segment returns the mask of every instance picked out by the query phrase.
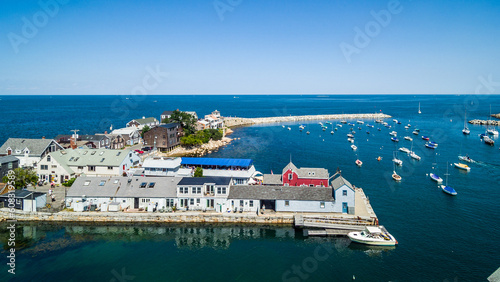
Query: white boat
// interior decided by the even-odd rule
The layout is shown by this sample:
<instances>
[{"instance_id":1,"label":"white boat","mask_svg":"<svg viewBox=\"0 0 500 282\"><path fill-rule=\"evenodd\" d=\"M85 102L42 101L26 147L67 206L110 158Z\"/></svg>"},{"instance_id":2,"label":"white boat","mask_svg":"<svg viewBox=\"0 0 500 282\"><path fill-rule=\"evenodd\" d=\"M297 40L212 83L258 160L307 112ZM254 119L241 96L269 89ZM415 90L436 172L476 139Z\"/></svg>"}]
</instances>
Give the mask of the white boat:
<instances>
[{"instance_id":1,"label":"white boat","mask_svg":"<svg viewBox=\"0 0 500 282\"><path fill-rule=\"evenodd\" d=\"M397 123L399 121L396 119L392 119L394 120L392 121Z\"/></svg>"},{"instance_id":2,"label":"white boat","mask_svg":"<svg viewBox=\"0 0 500 282\"><path fill-rule=\"evenodd\" d=\"M405 129L409 129L409 127L407 126L405 126Z\"/></svg>"},{"instance_id":3,"label":"white boat","mask_svg":"<svg viewBox=\"0 0 500 282\"><path fill-rule=\"evenodd\" d=\"M470 133L470 131L466 124L467 120L466 119L466 111L465 109L464 124L464 129L462 131L464 135L469 135Z\"/></svg>"},{"instance_id":4,"label":"white boat","mask_svg":"<svg viewBox=\"0 0 500 282\"><path fill-rule=\"evenodd\" d=\"M348 139L349 138L353 138L354 136L351 134L347 134Z\"/></svg>"},{"instance_id":5,"label":"white boat","mask_svg":"<svg viewBox=\"0 0 500 282\"><path fill-rule=\"evenodd\" d=\"M291 130L291 127L286 128L289 130Z\"/></svg>"},{"instance_id":6,"label":"white boat","mask_svg":"<svg viewBox=\"0 0 500 282\"><path fill-rule=\"evenodd\" d=\"M394 156L393 161L396 165L402 166L403 163L404 162L396 157L395 158Z\"/></svg>"},{"instance_id":7,"label":"white boat","mask_svg":"<svg viewBox=\"0 0 500 282\"><path fill-rule=\"evenodd\" d=\"M354 143L354 139L350 138L348 138L348 142L353 143Z\"/></svg>"},{"instance_id":8,"label":"white boat","mask_svg":"<svg viewBox=\"0 0 500 282\"><path fill-rule=\"evenodd\" d=\"M311 133L308 131L305 133L309 135Z\"/></svg>"},{"instance_id":9,"label":"white boat","mask_svg":"<svg viewBox=\"0 0 500 282\"><path fill-rule=\"evenodd\" d=\"M356 147L353 143L353 145L351 145L352 150L357 150L357 145Z\"/></svg>"},{"instance_id":10,"label":"white boat","mask_svg":"<svg viewBox=\"0 0 500 282\"><path fill-rule=\"evenodd\" d=\"M499 134L499 132L493 127L489 127L489 122L488 123L488 127L486 131L486 133L491 135L498 136ZM490 122L491 120L491 104L490 106L490 116L489 120Z\"/></svg>"},{"instance_id":11,"label":"white boat","mask_svg":"<svg viewBox=\"0 0 500 282\"><path fill-rule=\"evenodd\" d=\"M468 165L460 163L454 163L454 166L460 169L464 170L468 172L470 171L470 167Z\"/></svg>"},{"instance_id":12,"label":"white boat","mask_svg":"<svg viewBox=\"0 0 500 282\"><path fill-rule=\"evenodd\" d=\"M389 133L389 134L393 136L397 136L397 132L393 131Z\"/></svg>"},{"instance_id":13,"label":"white boat","mask_svg":"<svg viewBox=\"0 0 500 282\"><path fill-rule=\"evenodd\" d=\"M411 152L410 150L404 147L400 147L402 148L399 148L399 150L408 154Z\"/></svg>"},{"instance_id":14,"label":"white boat","mask_svg":"<svg viewBox=\"0 0 500 282\"><path fill-rule=\"evenodd\" d=\"M358 120L357 123L360 124L364 124L364 121Z\"/></svg>"},{"instance_id":15,"label":"white boat","mask_svg":"<svg viewBox=\"0 0 500 282\"><path fill-rule=\"evenodd\" d=\"M421 114L420 105L420 101L419 103L418 114Z\"/></svg>"},{"instance_id":16,"label":"white boat","mask_svg":"<svg viewBox=\"0 0 500 282\"><path fill-rule=\"evenodd\" d=\"M415 152L411 151L410 153L410 157L412 157L412 158L417 160L421 160L421 157L416 154Z\"/></svg>"},{"instance_id":17,"label":"white boat","mask_svg":"<svg viewBox=\"0 0 500 282\"><path fill-rule=\"evenodd\" d=\"M435 181L440 184L441 183L443 182L443 179L436 174L432 173L430 173L430 176L431 180Z\"/></svg>"},{"instance_id":18,"label":"white boat","mask_svg":"<svg viewBox=\"0 0 500 282\"><path fill-rule=\"evenodd\" d=\"M476 162L470 158L471 157L465 156L458 156L458 159L464 161L471 163L472 163Z\"/></svg>"},{"instance_id":19,"label":"white boat","mask_svg":"<svg viewBox=\"0 0 500 282\"><path fill-rule=\"evenodd\" d=\"M304 129L306 127L304 125L300 125L299 127L300 129Z\"/></svg>"},{"instance_id":20,"label":"white boat","mask_svg":"<svg viewBox=\"0 0 500 282\"><path fill-rule=\"evenodd\" d=\"M357 166L361 167L363 163L362 164L362 160L361 162L358 158L355 162Z\"/></svg>"},{"instance_id":21,"label":"white boat","mask_svg":"<svg viewBox=\"0 0 500 282\"><path fill-rule=\"evenodd\" d=\"M404 139L409 141L413 141L413 139L411 137L407 136L405 136Z\"/></svg>"},{"instance_id":22,"label":"white boat","mask_svg":"<svg viewBox=\"0 0 500 282\"><path fill-rule=\"evenodd\" d=\"M396 181L401 181L402 177L398 175L395 171L393 171L392 178Z\"/></svg>"},{"instance_id":23,"label":"white boat","mask_svg":"<svg viewBox=\"0 0 500 282\"><path fill-rule=\"evenodd\" d=\"M285 125L282 125L283 128L285 128Z\"/></svg>"},{"instance_id":24,"label":"white boat","mask_svg":"<svg viewBox=\"0 0 500 282\"><path fill-rule=\"evenodd\" d=\"M375 227L377 226L365 226L365 230L361 231L351 232L347 235L351 241L358 243L369 245L382 246L394 246L398 244L398 241L389 233L387 231L383 226Z\"/></svg>"}]
</instances>

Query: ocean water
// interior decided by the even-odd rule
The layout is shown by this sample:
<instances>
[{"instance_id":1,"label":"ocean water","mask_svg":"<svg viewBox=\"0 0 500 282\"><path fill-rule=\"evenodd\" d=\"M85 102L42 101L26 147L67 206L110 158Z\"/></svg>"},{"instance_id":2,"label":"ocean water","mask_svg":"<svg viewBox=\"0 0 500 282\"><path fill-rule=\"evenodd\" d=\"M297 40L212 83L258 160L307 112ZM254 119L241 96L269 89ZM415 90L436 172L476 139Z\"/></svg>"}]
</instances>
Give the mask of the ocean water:
<instances>
[{"instance_id":1,"label":"ocean water","mask_svg":"<svg viewBox=\"0 0 500 282\"><path fill-rule=\"evenodd\" d=\"M500 250L497 240L500 229L498 201L500 194L500 154L498 137L494 147L483 144L477 135L485 132L485 126L470 126L471 136L463 136L464 111L467 106L467 119L487 119L491 105L493 113L500 113L500 96L412 96L386 95L364 96L155 96L139 97L117 96L0 96L1 143L9 137L51 138L59 134L69 134L71 129L80 129L80 134L90 134L124 126L131 119L146 116L158 116L166 109L194 110L201 116L217 109L225 116L257 117L290 115L383 112L403 122L400 126L387 119L392 128L388 129L367 119L364 125L355 124L357 152L352 151L346 137L349 130L347 124L330 135L331 127L323 132L318 122L283 124L292 128L287 131L280 123L237 128L231 137L238 138L228 146L209 156L216 157L253 158L257 171L279 173L291 158L298 167L325 167L333 174L337 169L353 184L364 189L380 221L400 242L396 248L372 248L351 244L344 238L305 238L291 227L247 226L209 226L143 225L131 226L109 225L100 227L75 224L21 224L28 248L18 251L16 281L91 280L122 281L115 275L124 273L135 280L202 281L226 280L251 281L345 281L355 279L362 281L482 281L500 266ZM391 180L393 152L402 146L414 149L423 159L415 162L402 152L397 153L404 165L396 170L404 178L399 184ZM448 168L448 182L459 194L455 197L445 195L427 175L435 170L443 179ZM471 172L465 173L451 166L460 154L467 154L479 163L471 165ZM421 134L440 144L436 150L425 148ZM398 132L399 143L391 142L389 133L393 130ZM12 278L3 264L0 277ZM353 163L358 158L365 162L360 169ZM420 129L419 137L410 133L416 128ZM403 136L412 136L414 143L404 140ZM298 130L299 124L307 126L303 133ZM412 126L408 131L403 127L409 122ZM417 114L419 101L423 114ZM375 128L367 128L369 122Z\"/></svg>"}]
</instances>

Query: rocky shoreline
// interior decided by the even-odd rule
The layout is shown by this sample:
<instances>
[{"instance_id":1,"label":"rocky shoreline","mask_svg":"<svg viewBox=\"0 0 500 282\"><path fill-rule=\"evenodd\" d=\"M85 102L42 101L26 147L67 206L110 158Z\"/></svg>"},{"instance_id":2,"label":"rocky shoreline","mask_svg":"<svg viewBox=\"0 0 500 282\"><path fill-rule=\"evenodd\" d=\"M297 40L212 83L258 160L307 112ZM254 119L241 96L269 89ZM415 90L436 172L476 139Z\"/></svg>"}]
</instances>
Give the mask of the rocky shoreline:
<instances>
[{"instance_id":1,"label":"rocky shoreline","mask_svg":"<svg viewBox=\"0 0 500 282\"><path fill-rule=\"evenodd\" d=\"M207 143L200 146L192 147L190 148L180 147L170 152L162 154L163 156L170 157L200 157L204 155L209 154L218 150L218 149L227 145L234 140L225 136L222 140L215 141L211 140Z\"/></svg>"},{"instance_id":2,"label":"rocky shoreline","mask_svg":"<svg viewBox=\"0 0 500 282\"><path fill-rule=\"evenodd\" d=\"M468 122L469 124L478 125L489 125L500 126L500 121L492 120L482 120L474 119L476 120L471 120Z\"/></svg>"},{"instance_id":3,"label":"rocky shoreline","mask_svg":"<svg viewBox=\"0 0 500 282\"><path fill-rule=\"evenodd\" d=\"M495 118L500 119L500 113L498 114L493 114L490 116Z\"/></svg>"}]
</instances>

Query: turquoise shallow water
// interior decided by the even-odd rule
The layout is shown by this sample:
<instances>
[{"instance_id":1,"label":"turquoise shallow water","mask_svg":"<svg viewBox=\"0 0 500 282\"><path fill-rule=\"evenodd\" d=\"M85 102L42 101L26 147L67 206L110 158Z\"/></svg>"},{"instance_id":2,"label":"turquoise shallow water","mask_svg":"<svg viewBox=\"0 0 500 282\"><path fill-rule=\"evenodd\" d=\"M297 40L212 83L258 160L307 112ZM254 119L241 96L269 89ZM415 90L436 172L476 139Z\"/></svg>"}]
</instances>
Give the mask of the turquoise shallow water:
<instances>
[{"instance_id":1,"label":"turquoise shallow water","mask_svg":"<svg viewBox=\"0 0 500 282\"><path fill-rule=\"evenodd\" d=\"M355 126L357 153L352 151L347 140L348 129L345 125L333 134L323 132L317 122L307 123L303 133L298 130L299 123L286 124L293 129L289 131L277 124L237 128L231 137L241 138L210 156L219 157L252 158L257 169L265 173L281 171L291 157L298 167L326 167L332 174L338 167L350 182L364 189L382 224L399 240L399 246L394 249L376 249L357 246L344 239L304 238L292 228L205 226L199 228L172 226L137 226L133 229L112 225L101 228L73 225L29 225L24 233L34 238L29 248L19 251L17 281L108 280L115 278L113 270L133 276L135 280L206 281L224 280L269 281L306 278L310 281L352 280L353 275L360 281L482 281L500 266L497 235L500 231L500 220L497 201L500 195L500 177L499 142L493 147L482 144L477 135L486 129L481 126L471 126L471 136L462 136L464 105L467 105L467 119L487 118L490 103L494 112L500 112L499 96L252 96L200 96L193 99L182 96L151 96L137 103L140 107L128 108L128 115L109 119L116 126L138 116L149 115L159 116L162 111L174 108L198 111L199 116L217 108L223 114L249 117L310 114L384 112L402 121L402 125L394 125L391 118L388 122L394 128L377 130L377 123L366 120L360 131ZM105 127L115 103L127 105L125 97L116 96L90 97L3 97L0 103L0 115L3 125L0 135L2 142L8 137L52 137L73 128L79 128L85 133L95 133L98 123ZM449 166L449 183L459 194L455 198L445 194L426 176L435 166L443 179L447 163L458 162L457 155L466 154L483 163L471 165L471 172L465 173ZM423 159L415 162L401 152L403 167L398 171L404 180L396 185L390 177L393 167L391 160L395 146L388 133L393 130L397 131L400 138L399 146L411 147L411 143L403 139L406 134L414 138L413 147ZM440 145L436 150L424 148L424 141L403 128L409 122ZM33 105L37 119L29 118L21 104ZM301 266L305 276L294 274L286 275L295 266ZM357 156L364 162L362 169L353 164ZM65 119L54 119L50 113L56 112ZM375 124L367 135L366 123ZM4 265L0 277L8 277ZM417 114L418 102L421 103L422 114ZM19 125L12 124L19 119Z\"/></svg>"}]
</instances>

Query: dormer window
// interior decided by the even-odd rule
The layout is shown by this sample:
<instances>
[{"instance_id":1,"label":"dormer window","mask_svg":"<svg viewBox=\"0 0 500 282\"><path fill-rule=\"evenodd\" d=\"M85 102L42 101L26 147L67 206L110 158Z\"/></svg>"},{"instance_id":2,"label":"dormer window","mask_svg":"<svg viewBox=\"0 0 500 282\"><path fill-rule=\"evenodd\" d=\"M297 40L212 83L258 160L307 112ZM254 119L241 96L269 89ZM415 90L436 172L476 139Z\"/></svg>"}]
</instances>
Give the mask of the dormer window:
<instances>
[{"instance_id":1,"label":"dormer window","mask_svg":"<svg viewBox=\"0 0 500 282\"><path fill-rule=\"evenodd\" d=\"M91 154L91 155L95 155L96 151L92 151Z\"/></svg>"},{"instance_id":2,"label":"dormer window","mask_svg":"<svg viewBox=\"0 0 500 282\"><path fill-rule=\"evenodd\" d=\"M102 156L104 153L104 151L102 151L98 154Z\"/></svg>"},{"instance_id":3,"label":"dormer window","mask_svg":"<svg viewBox=\"0 0 500 282\"><path fill-rule=\"evenodd\" d=\"M47 155L47 161L50 162L51 160L51 156L49 155ZM71 159L70 160L71 162Z\"/></svg>"}]
</instances>

